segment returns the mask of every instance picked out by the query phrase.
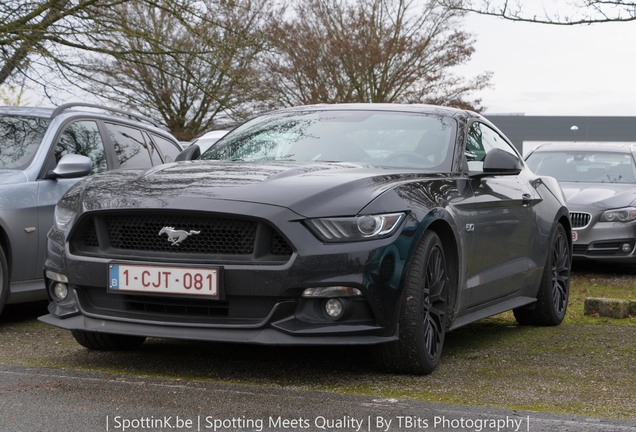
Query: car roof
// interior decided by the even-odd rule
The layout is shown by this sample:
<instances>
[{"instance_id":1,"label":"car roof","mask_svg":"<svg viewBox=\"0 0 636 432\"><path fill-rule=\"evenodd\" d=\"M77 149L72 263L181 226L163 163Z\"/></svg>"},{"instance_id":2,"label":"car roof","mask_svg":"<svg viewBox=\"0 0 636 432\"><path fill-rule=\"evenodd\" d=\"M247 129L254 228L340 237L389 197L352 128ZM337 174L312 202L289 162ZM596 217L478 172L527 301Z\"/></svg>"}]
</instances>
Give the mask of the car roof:
<instances>
[{"instance_id":1,"label":"car roof","mask_svg":"<svg viewBox=\"0 0 636 432\"><path fill-rule=\"evenodd\" d=\"M13 106L0 106L0 115L26 116L30 117L45 118L51 118L54 108L32 107L27 107L21 106L17 107Z\"/></svg>"},{"instance_id":2,"label":"car roof","mask_svg":"<svg viewBox=\"0 0 636 432\"><path fill-rule=\"evenodd\" d=\"M45 107L5 106L0 106L0 115L7 115L48 119L53 119L57 117L62 117L67 118L71 116L84 115L88 115L93 118L97 118L115 120L130 124L143 124L145 129L165 136L171 135L152 120L141 115L110 107L96 104L77 102L70 102L54 108Z\"/></svg>"},{"instance_id":3,"label":"car roof","mask_svg":"<svg viewBox=\"0 0 636 432\"><path fill-rule=\"evenodd\" d=\"M226 135L229 131L230 130L216 130L205 133L197 138L196 137L196 141L197 141L201 139L206 139L215 138L217 139L222 137Z\"/></svg>"},{"instance_id":4,"label":"car roof","mask_svg":"<svg viewBox=\"0 0 636 432\"><path fill-rule=\"evenodd\" d=\"M632 143L604 142L557 142L553 143L544 143L537 146L532 152L546 152L569 151L615 152L622 153L632 153L636 152L636 144Z\"/></svg>"}]
</instances>

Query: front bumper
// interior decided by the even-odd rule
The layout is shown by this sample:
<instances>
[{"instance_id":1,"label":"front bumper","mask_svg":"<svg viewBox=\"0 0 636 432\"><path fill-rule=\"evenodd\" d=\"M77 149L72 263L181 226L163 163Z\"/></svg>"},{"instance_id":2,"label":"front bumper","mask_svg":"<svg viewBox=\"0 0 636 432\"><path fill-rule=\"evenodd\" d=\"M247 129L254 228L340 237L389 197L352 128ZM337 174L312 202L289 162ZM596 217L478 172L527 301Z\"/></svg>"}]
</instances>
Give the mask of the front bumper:
<instances>
[{"instance_id":1,"label":"front bumper","mask_svg":"<svg viewBox=\"0 0 636 432\"><path fill-rule=\"evenodd\" d=\"M627 223L613 222L600 222L592 221L587 227L573 230L573 258L578 259L585 259L619 263L636 262L636 222Z\"/></svg>"},{"instance_id":2,"label":"front bumper","mask_svg":"<svg viewBox=\"0 0 636 432\"><path fill-rule=\"evenodd\" d=\"M415 220L407 221L401 231L390 238L365 242L334 244L323 244L298 222L291 221L277 227L287 238L294 238L294 251L288 262L257 264L210 262L206 264L222 269L222 296L218 301L173 295L124 294L107 292L109 257L72 255L63 234L54 229L49 233L47 270L67 276L69 293L66 299L57 302L52 295L53 281L47 280L50 295L49 314L39 318L44 322L66 329L154 337L226 342L237 342L282 345L305 345L374 344L397 340L397 319L401 297L401 277L414 238ZM335 320L326 315L324 305L326 298L305 298L302 293L306 288L344 286L358 289L363 295L343 299L347 309L342 318ZM155 256L152 260L140 258L129 263L151 265L206 265L202 262L192 263L159 260Z\"/></svg>"},{"instance_id":3,"label":"front bumper","mask_svg":"<svg viewBox=\"0 0 636 432\"><path fill-rule=\"evenodd\" d=\"M378 329L360 327L358 329L350 328L349 335L337 334L328 332L310 337L301 337L297 334L286 333L274 327L268 327L253 329L202 328L159 325L144 323L134 323L94 318L78 315L62 319L50 313L39 318L39 320L48 324L68 330L80 330L113 334L132 335L161 338L218 342L227 342L272 345L365 345L389 342L398 339L397 332L392 335L379 336L372 334Z\"/></svg>"}]
</instances>

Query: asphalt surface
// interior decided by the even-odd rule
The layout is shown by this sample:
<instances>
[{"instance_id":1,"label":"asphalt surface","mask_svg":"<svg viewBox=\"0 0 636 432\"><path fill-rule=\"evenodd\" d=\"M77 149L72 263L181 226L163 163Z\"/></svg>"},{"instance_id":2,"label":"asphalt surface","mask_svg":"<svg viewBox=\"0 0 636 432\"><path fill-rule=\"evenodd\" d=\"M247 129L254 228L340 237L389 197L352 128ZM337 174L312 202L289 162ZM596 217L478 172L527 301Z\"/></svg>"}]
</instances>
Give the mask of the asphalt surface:
<instances>
[{"instance_id":1,"label":"asphalt surface","mask_svg":"<svg viewBox=\"0 0 636 432\"><path fill-rule=\"evenodd\" d=\"M636 432L636 421L611 420L497 409L490 409L400 400L273 388L266 386L251 386L118 375L0 365L0 431L15 432L98 431L235 431L243 432L278 431L336 431L340 432L385 431L530 431L534 432L573 431Z\"/></svg>"}]
</instances>

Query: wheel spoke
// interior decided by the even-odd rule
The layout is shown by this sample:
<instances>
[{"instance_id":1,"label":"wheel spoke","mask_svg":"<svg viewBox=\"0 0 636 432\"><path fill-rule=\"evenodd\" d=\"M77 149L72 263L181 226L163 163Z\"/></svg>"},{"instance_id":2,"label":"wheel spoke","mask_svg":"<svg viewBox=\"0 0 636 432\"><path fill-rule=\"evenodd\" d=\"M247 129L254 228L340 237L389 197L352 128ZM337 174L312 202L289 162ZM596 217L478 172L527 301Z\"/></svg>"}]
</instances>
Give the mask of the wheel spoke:
<instances>
[{"instance_id":1,"label":"wheel spoke","mask_svg":"<svg viewBox=\"0 0 636 432\"><path fill-rule=\"evenodd\" d=\"M426 350L431 358L435 357L441 349L442 343L442 334L441 323L439 320L440 316L434 316L430 314L426 314L424 324L425 327L424 334Z\"/></svg>"},{"instance_id":2,"label":"wheel spoke","mask_svg":"<svg viewBox=\"0 0 636 432\"><path fill-rule=\"evenodd\" d=\"M562 313L565 309L567 303L569 280L569 261L570 261L568 244L563 236L559 236L556 241L553 251L552 282L552 298L555 311Z\"/></svg>"},{"instance_id":3,"label":"wheel spoke","mask_svg":"<svg viewBox=\"0 0 636 432\"><path fill-rule=\"evenodd\" d=\"M446 309L446 294L447 284L446 267L444 256L442 251L439 247L435 247L431 252L428 259L423 290L424 334L424 339L427 352L432 359L437 356L441 350L443 342L444 328Z\"/></svg>"},{"instance_id":4,"label":"wheel spoke","mask_svg":"<svg viewBox=\"0 0 636 432\"><path fill-rule=\"evenodd\" d=\"M431 252L428 263L424 289L425 293L425 303L426 305L439 307L439 303L445 303L445 293L446 283L445 264L442 252L436 248Z\"/></svg>"},{"instance_id":5,"label":"wheel spoke","mask_svg":"<svg viewBox=\"0 0 636 432\"><path fill-rule=\"evenodd\" d=\"M557 310L560 314L565 309L565 305L567 300L567 292L564 286L562 286L559 284L555 284L554 289L554 294L553 299L556 312Z\"/></svg>"}]
</instances>

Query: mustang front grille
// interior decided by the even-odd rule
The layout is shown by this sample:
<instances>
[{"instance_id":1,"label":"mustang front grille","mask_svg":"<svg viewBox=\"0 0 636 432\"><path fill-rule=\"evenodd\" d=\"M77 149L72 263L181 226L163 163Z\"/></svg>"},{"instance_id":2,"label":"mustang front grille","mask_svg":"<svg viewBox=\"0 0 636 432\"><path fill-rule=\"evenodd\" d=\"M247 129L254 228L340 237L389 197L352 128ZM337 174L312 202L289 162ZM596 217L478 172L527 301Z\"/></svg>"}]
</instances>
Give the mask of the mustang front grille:
<instances>
[{"instance_id":1,"label":"mustang front grille","mask_svg":"<svg viewBox=\"0 0 636 432\"><path fill-rule=\"evenodd\" d=\"M267 259L272 257L276 260L286 259L292 255L292 249L288 242L278 232L268 225L254 220L233 218L214 217L202 214L165 213L165 214L130 213L125 214L98 214L90 216L80 223L70 239L70 246L73 253L93 255L107 250L109 256L151 257L164 256L190 257L243 258L251 260Z\"/></svg>"}]
</instances>

